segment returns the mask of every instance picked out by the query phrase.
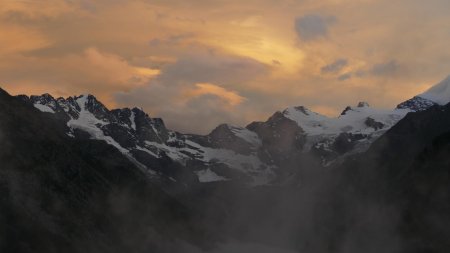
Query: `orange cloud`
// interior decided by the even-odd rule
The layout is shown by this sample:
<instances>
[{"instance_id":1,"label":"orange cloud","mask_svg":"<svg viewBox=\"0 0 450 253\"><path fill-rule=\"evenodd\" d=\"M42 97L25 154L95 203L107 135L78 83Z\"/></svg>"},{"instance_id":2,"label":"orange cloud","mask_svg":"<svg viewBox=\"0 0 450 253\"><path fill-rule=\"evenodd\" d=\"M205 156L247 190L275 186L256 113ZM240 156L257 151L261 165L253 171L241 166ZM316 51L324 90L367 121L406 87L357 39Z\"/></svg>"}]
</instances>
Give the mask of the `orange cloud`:
<instances>
[{"instance_id":1,"label":"orange cloud","mask_svg":"<svg viewBox=\"0 0 450 253\"><path fill-rule=\"evenodd\" d=\"M0 41L0 56L9 55L37 49L45 47L51 45L50 41L44 36L35 29L28 29L20 26L14 25L6 26L0 23L0 32L1 36Z\"/></svg>"},{"instance_id":2,"label":"orange cloud","mask_svg":"<svg viewBox=\"0 0 450 253\"><path fill-rule=\"evenodd\" d=\"M196 89L187 92L186 95L191 98L200 96L205 95L214 95L222 99L228 103L229 105L234 106L241 104L245 99L244 97L240 96L237 92L228 90L222 87L213 84L207 83L199 83L195 84Z\"/></svg>"}]
</instances>

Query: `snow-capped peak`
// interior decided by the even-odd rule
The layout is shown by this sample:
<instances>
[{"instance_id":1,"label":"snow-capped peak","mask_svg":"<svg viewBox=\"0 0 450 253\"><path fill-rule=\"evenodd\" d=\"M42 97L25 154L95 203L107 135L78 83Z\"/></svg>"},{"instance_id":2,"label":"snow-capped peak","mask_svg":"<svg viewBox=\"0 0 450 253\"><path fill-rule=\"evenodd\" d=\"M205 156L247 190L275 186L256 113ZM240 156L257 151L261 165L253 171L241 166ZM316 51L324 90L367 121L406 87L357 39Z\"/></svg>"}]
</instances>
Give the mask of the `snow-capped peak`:
<instances>
[{"instance_id":1,"label":"snow-capped peak","mask_svg":"<svg viewBox=\"0 0 450 253\"><path fill-rule=\"evenodd\" d=\"M450 74L447 78L432 87L425 92L417 96L428 100L429 100L441 105L444 105L450 102Z\"/></svg>"},{"instance_id":2,"label":"snow-capped peak","mask_svg":"<svg viewBox=\"0 0 450 253\"><path fill-rule=\"evenodd\" d=\"M84 109L88 101L88 99L90 95L88 94L84 94L82 95L78 96L80 97L75 97L75 99L80 107L82 108L82 111Z\"/></svg>"},{"instance_id":3,"label":"snow-capped peak","mask_svg":"<svg viewBox=\"0 0 450 253\"><path fill-rule=\"evenodd\" d=\"M94 106L99 105L103 106L97 99L96 97L90 94L83 94L75 98L80 107Z\"/></svg>"},{"instance_id":4,"label":"snow-capped peak","mask_svg":"<svg viewBox=\"0 0 450 253\"><path fill-rule=\"evenodd\" d=\"M356 107L352 107L348 106L341 114L340 117L332 118L313 112L303 107L291 107L283 111L284 116L294 121L304 130L307 135L337 135L344 132L367 134L371 133L380 129L386 129L394 124L404 116L408 112L405 110L399 110L395 111L387 110L383 110L371 108L367 102L359 102ZM367 124L373 121L377 123L377 127L373 127L373 124Z\"/></svg>"}]
</instances>

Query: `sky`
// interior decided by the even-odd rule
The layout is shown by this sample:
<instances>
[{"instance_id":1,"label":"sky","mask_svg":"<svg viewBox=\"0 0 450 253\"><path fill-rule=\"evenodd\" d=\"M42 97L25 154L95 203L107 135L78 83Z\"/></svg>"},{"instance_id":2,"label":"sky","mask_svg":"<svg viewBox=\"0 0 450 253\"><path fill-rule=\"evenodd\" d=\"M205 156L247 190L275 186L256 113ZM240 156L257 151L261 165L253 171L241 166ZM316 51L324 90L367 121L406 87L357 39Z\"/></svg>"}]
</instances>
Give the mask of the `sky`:
<instances>
[{"instance_id":1,"label":"sky","mask_svg":"<svg viewBox=\"0 0 450 253\"><path fill-rule=\"evenodd\" d=\"M355 105L360 101L367 101L372 107L393 108L399 103L424 91L450 74L450 21L448 0L164 0L0 0L0 86L12 94L38 94L49 93L56 97L64 97L88 93L95 95L110 108L141 106L151 117L162 117L169 128L182 132L207 133L220 123L227 123L244 126L254 120L262 121L278 110L291 106L303 105L314 111L335 117L348 105Z\"/></svg>"}]
</instances>

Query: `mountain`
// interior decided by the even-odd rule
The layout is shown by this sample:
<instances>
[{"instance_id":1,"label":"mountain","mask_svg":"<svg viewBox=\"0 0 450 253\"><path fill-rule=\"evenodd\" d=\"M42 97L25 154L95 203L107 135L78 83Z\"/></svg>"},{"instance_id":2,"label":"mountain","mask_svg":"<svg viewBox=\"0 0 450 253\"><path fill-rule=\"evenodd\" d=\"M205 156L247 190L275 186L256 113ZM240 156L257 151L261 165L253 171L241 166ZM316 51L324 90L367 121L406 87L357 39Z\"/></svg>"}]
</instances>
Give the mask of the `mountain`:
<instances>
[{"instance_id":1,"label":"mountain","mask_svg":"<svg viewBox=\"0 0 450 253\"><path fill-rule=\"evenodd\" d=\"M353 107L349 106L336 118L330 118L311 111L304 107L294 107L286 109L282 112L283 116L294 121L302 128L305 133L306 137L305 149L318 154L325 165L331 163L344 156L366 150L372 141L380 136L407 114L409 110L398 109L394 110L381 110L372 108L365 102L360 102L357 106Z\"/></svg>"},{"instance_id":2,"label":"mountain","mask_svg":"<svg viewBox=\"0 0 450 253\"><path fill-rule=\"evenodd\" d=\"M102 140L113 146L132 161L137 166L143 169L149 177L156 177L173 184L188 186L199 182L207 182L225 180L229 177L242 180L250 178L249 174L253 173L255 177L251 177L257 184L258 180L265 182L269 181L265 176L270 173L256 155L256 149L261 144L256 134L244 128L232 127L228 125L221 125L206 136L181 134L166 128L162 119L150 117L139 108L109 110L92 95L85 95L56 99L47 94L40 96L18 96L24 101L33 105L38 109L51 115L67 125L67 135L76 139L93 139ZM223 176L215 174L219 170Z\"/></svg>"},{"instance_id":3,"label":"mountain","mask_svg":"<svg viewBox=\"0 0 450 253\"><path fill-rule=\"evenodd\" d=\"M298 188L287 185L270 185L255 187L248 190L227 189L223 185L208 189L208 205L225 202L229 215L220 217L237 238L244 238L255 241L284 245L297 252L312 253L316 252L349 253L369 252L416 253L428 252L433 253L449 252L450 248L448 237L450 231L450 104L444 106L436 105L422 111L409 113L396 124L375 140L367 150L349 157L342 162L325 167L310 168L299 163L295 169L301 174L302 182Z\"/></svg>"},{"instance_id":4,"label":"mountain","mask_svg":"<svg viewBox=\"0 0 450 253\"><path fill-rule=\"evenodd\" d=\"M67 125L67 135L76 138L90 138L104 141L117 149L145 172L148 176L162 180L173 190L178 191L203 183L232 180L252 185L260 185L289 180L289 164L304 164L319 163L315 166L329 166L335 163L340 163L349 156L365 151L373 142L405 116L409 112L424 110L434 105L450 101L450 76L426 92L400 104L393 110L383 110L372 108L365 102L361 102L354 106L349 106L335 119L314 112L303 106L291 107L276 113L264 122L253 122L244 128L222 124L205 136L179 133L166 128L162 118L152 118L139 108L108 109L91 94L65 98L54 98L48 94L29 97L22 95L18 98L32 104L39 110L53 115Z\"/></svg>"},{"instance_id":5,"label":"mountain","mask_svg":"<svg viewBox=\"0 0 450 253\"><path fill-rule=\"evenodd\" d=\"M435 105L444 105L450 102L450 76L439 83L433 86L429 89L423 93L416 96L402 103L397 106L398 109L409 109L413 111L420 111L425 110Z\"/></svg>"},{"instance_id":6,"label":"mountain","mask_svg":"<svg viewBox=\"0 0 450 253\"><path fill-rule=\"evenodd\" d=\"M448 237L450 233L450 128L450 104L443 106L436 105L426 110L409 114L373 143L369 150L346 161L334 170L334 185L325 195L331 202L325 203L319 208L331 211L322 216L330 218L324 225L324 232L337 231L352 239L339 247L346 247L348 252L448 252L450 248Z\"/></svg>"},{"instance_id":7,"label":"mountain","mask_svg":"<svg viewBox=\"0 0 450 253\"><path fill-rule=\"evenodd\" d=\"M54 118L53 114L43 113L19 99L10 96L0 89L0 138L2 145L0 149L0 252L146 252L149 248L154 252L184 252L194 248L193 244L206 245L198 238L205 238L206 233L198 225L198 218L186 207L153 184L142 170L121 154L119 150L103 141L71 137L67 135L71 130L63 121ZM58 103L50 104L51 97L46 95L39 98L42 106L50 105L47 110L56 112L65 110ZM101 107L90 103L86 104L100 116L103 112ZM70 100L66 103L76 108L76 100ZM67 114L57 114L63 118Z\"/></svg>"},{"instance_id":8,"label":"mountain","mask_svg":"<svg viewBox=\"0 0 450 253\"><path fill-rule=\"evenodd\" d=\"M441 105L445 105L449 102L450 98L450 76L447 77L447 78L442 81L425 92L419 95L419 97L423 98L438 104Z\"/></svg>"},{"instance_id":9,"label":"mountain","mask_svg":"<svg viewBox=\"0 0 450 253\"><path fill-rule=\"evenodd\" d=\"M300 175L301 185L285 184L275 184L246 188L224 185L212 185L191 195L199 197L195 202L203 208L217 206L226 213L212 212L208 214L218 221L215 226L229 232L236 238L286 247L296 252L313 253L317 252L346 253L372 252L413 253L428 252L432 253L449 252L450 214L450 104L444 106L436 105L422 111L409 113L374 141L367 150L348 157L341 163L335 163L327 167L315 167L303 162L306 157L301 157L298 163L282 168ZM263 123L250 127L256 131L278 132L282 128L293 138L286 138L289 142L274 142L287 144L273 148L283 157L283 153L297 144L301 146L305 142L295 140L296 134L304 134L280 113L269 119L270 124Z\"/></svg>"},{"instance_id":10,"label":"mountain","mask_svg":"<svg viewBox=\"0 0 450 253\"><path fill-rule=\"evenodd\" d=\"M54 98L48 94L39 96L18 96L24 101L30 103L43 112L49 113L67 125L67 135L74 138L102 140L113 146L132 161L137 166L141 168L151 177L161 178L169 183L183 182L186 187L201 182L225 181L231 179L249 183L253 185L266 184L276 179L280 168L292 162L290 158L307 155L317 157L323 165L328 165L344 155L364 151L370 143L402 118L409 110L398 110L391 111L374 109L362 102L356 107L349 107L337 118L329 118L311 111L304 107L292 107L276 113L265 122L253 122L245 128L222 124L205 136L179 133L166 128L162 119L150 117L140 108L109 110L92 95L84 95L66 98Z\"/></svg>"}]
</instances>

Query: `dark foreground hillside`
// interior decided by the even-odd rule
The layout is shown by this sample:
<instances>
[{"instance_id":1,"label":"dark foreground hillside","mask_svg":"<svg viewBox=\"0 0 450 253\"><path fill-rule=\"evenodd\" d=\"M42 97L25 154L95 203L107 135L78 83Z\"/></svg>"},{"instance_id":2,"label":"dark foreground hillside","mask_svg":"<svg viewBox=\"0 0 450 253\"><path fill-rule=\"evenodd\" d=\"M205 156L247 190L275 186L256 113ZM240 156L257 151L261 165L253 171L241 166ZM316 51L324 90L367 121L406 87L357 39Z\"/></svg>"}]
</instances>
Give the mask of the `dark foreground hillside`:
<instances>
[{"instance_id":1,"label":"dark foreground hillside","mask_svg":"<svg viewBox=\"0 0 450 253\"><path fill-rule=\"evenodd\" d=\"M101 141L79 140L67 137L65 127L34 108L10 96L4 90L0 93L0 252L150 252L190 252L194 245L201 246L208 242L204 232L200 230L191 213L183 206L150 183L144 174L114 148Z\"/></svg>"}]
</instances>

